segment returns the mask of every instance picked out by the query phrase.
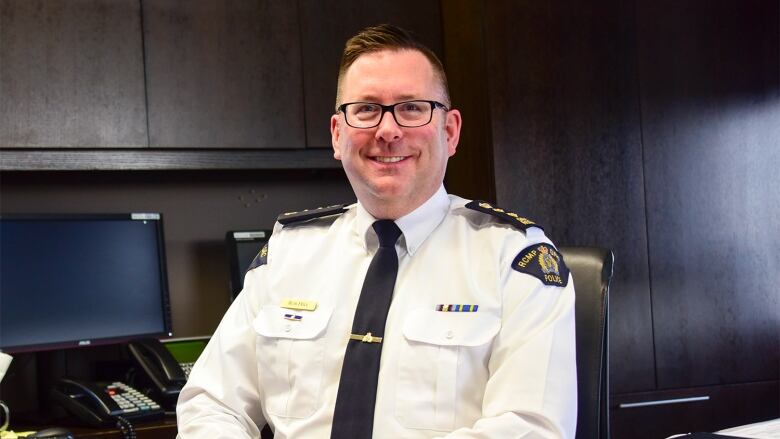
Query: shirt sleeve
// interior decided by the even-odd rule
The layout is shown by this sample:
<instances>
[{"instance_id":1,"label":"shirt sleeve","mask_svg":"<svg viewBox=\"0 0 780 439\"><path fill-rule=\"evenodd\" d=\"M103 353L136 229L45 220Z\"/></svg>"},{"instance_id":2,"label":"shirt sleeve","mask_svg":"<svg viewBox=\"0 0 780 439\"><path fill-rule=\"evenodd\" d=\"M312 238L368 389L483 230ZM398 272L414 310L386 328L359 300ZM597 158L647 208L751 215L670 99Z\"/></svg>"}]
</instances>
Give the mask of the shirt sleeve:
<instances>
[{"instance_id":1,"label":"shirt sleeve","mask_svg":"<svg viewBox=\"0 0 780 439\"><path fill-rule=\"evenodd\" d=\"M510 260L505 263L500 286L503 299L502 327L495 339L488 366L490 375L486 386L482 408L483 415L472 427L459 429L445 436L447 438L574 438L576 428L577 400L574 305L575 293L571 275L565 287L546 285L536 277L512 269Z\"/></svg>"},{"instance_id":2,"label":"shirt sleeve","mask_svg":"<svg viewBox=\"0 0 780 439\"><path fill-rule=\"evenodd\" d=\"M256 367L255 344L255 334L252 325L257 308L257 288L261 287L265 266L249 271L245 279L244 290L236 299L226 313L207 346L192 369L189 379L180 394L177 405L178 438L185 439L260 438L260 430L266 423L262 413L260 392Z\"/></svg>"}]
</instances>

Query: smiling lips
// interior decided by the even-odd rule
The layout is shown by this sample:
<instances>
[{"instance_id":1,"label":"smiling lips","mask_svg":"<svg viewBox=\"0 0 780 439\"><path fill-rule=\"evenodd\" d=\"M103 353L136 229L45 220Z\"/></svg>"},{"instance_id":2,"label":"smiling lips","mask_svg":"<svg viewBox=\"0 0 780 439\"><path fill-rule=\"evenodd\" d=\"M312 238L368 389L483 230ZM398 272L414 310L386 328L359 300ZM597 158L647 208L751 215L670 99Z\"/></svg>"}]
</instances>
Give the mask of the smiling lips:
<instances>
[{"instance_id":1,"label":"smiling lips","mask_svg":"<svg viewBox=\"0 0 780 439\"><path fill-rule=\"evenodd\" d=\"M406 158L407 157L401 156L388 157L382 156L377 156L372 158L375 159L373 160L383 163L395 163L400 161Z\"/></svg>"}]
</instances>

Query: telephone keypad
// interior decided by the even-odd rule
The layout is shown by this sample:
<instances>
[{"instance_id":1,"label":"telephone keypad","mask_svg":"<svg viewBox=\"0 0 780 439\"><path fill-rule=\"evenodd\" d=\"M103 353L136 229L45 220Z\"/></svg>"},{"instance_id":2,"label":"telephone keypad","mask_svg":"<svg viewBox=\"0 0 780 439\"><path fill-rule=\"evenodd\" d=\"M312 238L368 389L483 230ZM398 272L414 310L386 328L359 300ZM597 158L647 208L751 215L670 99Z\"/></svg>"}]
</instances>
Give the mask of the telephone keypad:
<instances>
[{"instance_id":1,"label":"telephone keypad","mask_svg":"<svg viewBox=\"0 0 780 439\"><path fill-rule=\"evenodd\" d=\"M188 379L193 366L194 366L194 362L180 362L179 364L182 369L184 373L186 378Z\"/></svg>"},{"instance_id":2,"label":"telephone keypad","mask_svg":"<svg viewBox=\"0 0 780 439\"><path fill-rule=\"evenodd\" d=\"M109 395L117 404L123 413L126 414L141 412L146 412L154 410L159 410L160 406L148 397L131 387L121 382L114 382L106 387L106 391Z\"/></svg>"}]
</instances>

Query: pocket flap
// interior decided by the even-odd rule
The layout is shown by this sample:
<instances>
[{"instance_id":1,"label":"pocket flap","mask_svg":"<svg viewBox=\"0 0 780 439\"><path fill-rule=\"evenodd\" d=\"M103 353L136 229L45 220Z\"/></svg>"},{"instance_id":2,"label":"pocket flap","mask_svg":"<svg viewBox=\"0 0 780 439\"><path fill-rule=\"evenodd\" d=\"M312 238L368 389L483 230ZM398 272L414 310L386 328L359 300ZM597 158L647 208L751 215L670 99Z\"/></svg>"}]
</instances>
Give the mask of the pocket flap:
<instances>
[{"instance_id":1,"label":"pocket flap","mask_svg":"<svg viewBox=\"0 0 780 439\"><path fill-rule=\"evenodd\" d=\"M315 311L297 311L273 305L265 305L258 316L254 320L252 324L256 332L263 336L271 338L306 339L314 338L320 335L326 327L332 314L332 308L319 305Z\"/></svg>"},{"instance_id":2,"label":"pocket flap","mask_svg":"<svg viewBox=\"0 0 780 439\"><path fill-rule=\"evenodd\" d=\"M404 323L403 332L405 337L410 340L431 344L441 345L478 346L490 342L500 329L501 325L500 319L496 316L485 313L440 312L426 309L416 309L409 314Z\"/></svg>"}]
</instances>

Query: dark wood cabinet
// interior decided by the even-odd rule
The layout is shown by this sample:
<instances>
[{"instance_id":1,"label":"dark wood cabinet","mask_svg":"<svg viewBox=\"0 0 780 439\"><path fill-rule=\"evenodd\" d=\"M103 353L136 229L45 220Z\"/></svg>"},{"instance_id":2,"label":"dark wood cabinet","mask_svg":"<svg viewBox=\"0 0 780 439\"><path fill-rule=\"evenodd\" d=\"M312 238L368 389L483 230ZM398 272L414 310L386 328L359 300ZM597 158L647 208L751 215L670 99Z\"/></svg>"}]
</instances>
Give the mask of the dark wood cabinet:
<instances>
[{"instance_id":1,"label":"dark wood cabinet","mask_svg":"<svg viewBox=\"0 0 780 439\"><path fill-rule=\"evenodd\" d=\"M334 167L334 161L321 151L283 155L280 151L311 147L330 148L329 119L333 112L338 65L345 40L364 26L390 22L411 30L440 55L444 55L439 0L390 2L377 9L376 3L362 0L319 2L308 1L292 2L237 0L218 2L203 0L87 0L83 2L1 0L0 91L0 148L50 147L52 154L29 151L6 152L2 166L4 170L61 169L134 169L141 165L156 169L200 169ZM60 152L58 147L91 148L86 154ZM116 153L116 146L150 150L125 154ZM159 150L188 150L177 157ZM208 150L231 150L220 156Z\"/></svg>"},{"instance_id":2,"label":"dark wood cabinet","mask_svg":"<svg viewBox=\"0 0 780 439\"><path fill-rule=\"evenodd\" d=\"M139 1L135 0L84 0L79 2L38 0L0 0L0 148L77 147L104 148L147 147L148 143L144 87L144 74Z\"/></svg>"},{"instance_id":3,"label":"dark wood cabinet","mask_svg":"<svg viewBox=\"0 0 780 439\"><path fill-rule=\"evenodd\" d=\"M693 430L708 431L779 416L780 341L776 269L780 244L780 220L777 190L780 185L780 42L778 1L657 2L641 0L635 3L604 0L576 8L562 1L539 4L507 1L486 3L484 29L497 203L538 221L557 244L598 245L612 248L617 259L611 291L610 350L613 438L656 438ZM651 404L661 399L687 398L706 390L709 399L683 404ZM640 404L621 409L619 404Z\"/></svg>"},{"instance_id":4,"label":"dark wood cabinet","mask_svg":"<svg viewBox=\"0 0 780 439\"><path fill-rule=\"evenodd\" d=\"M776 418L780 410L777 381L762 382L691 388L618 395L611 400L612 437L616 439L658 439L689 432L716 431L727 428Z\"/></svg>"},{"instance_id":5,"label":"dark wood cabinet","mask_svg":"<svg viewBox=\"0 0 780 439\"><path fill-rule=\"evenodd\" d=\"M301 86L301 58L297 8L291 2L235 0L217 2L205 0L155 0L143 2L143 14L149 117L150 142L152 147L200 148L304 148L304 104Z\"/></svg>"},{"instance_id":6,"label":"dark wood cabinet","mask_svg":"<svg viewBox=\"0 0 780 439\"><path fill-rule=\"evenodd\" d=\"M376 1L362 0L339 1L301 0L298 2L300 10L302 54L304 64L303 83L306 106L306 145L310 147L322 147L331 148L331 139L329 129L331 116L335 111L336 88L339 64L346 40L365 27L385 23L391 23L402 27L415 33L421 41L442 57L443 49L439 0L401 0L381 3L379 8Z\"/></svg>"},{"instance_id":7,"label":"dark wood cabinet","mask_svg":"<svg viewBox=\"0 0 780 439\"><path fill-rule=\"evenodd\" d=\"M483 27L485 22L485 2L477 2L470 0L449 0L441 3L441 11L445 54L443 60L447 74L453 108L459 109L464 122L462 126L456 154L449 159L445 179L445 187L451 192L466 198L496 202L493 147L491 127L490 97L488 80L491 74L488 68Z\"/></svg>"},{"instance_id":8,"label":"dark wood cabinet","mask_svg":"<svg viewBox=\"0 0 780 439\"><path fill-rule=\"evenodd\" d=\"M659 389L776 380L778 376L778 327L779 317L776 267L780 264L779 172L780 150L780 81L778 77L778 2L752 1L736 8L734 2L722 0L704 3L639 1L638 25L645 166L649 244L658 384Z\"/></svg>"},{"instance_id":9,"label":"dark wood cabinet","mask_svg":"<svg viewBox=\"0 0 780 439\"><path fill-rule=\"evenodd\" d=\"M633 8L625 2L616 0L572 7L564 2L522 3L511 1L487 3L485 29L488 66L496 192L498 204L541 223L553 241L560 245L594 245L612 248L616 258L611 300L610 340L613 363L610 376L612 391L621 392L653 389L655 385L651 303L649 282L642 155L632 25Z\"/></svg>"}]
</instances>

